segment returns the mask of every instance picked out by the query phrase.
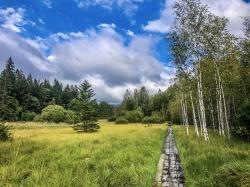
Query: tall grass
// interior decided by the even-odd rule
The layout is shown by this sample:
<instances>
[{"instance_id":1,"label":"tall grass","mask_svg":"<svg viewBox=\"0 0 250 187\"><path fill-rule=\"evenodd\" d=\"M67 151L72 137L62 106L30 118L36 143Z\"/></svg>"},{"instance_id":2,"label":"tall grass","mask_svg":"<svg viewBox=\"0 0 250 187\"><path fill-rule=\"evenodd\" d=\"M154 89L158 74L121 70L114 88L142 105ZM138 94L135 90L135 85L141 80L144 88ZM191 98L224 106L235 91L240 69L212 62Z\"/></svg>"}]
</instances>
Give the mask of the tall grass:
<instances>
[{"instance_id":1,"label":"tall grass","mask_svg":"<svg viewBox=\"0 0 250 187\"><path fill-rule=\"evenodd\" d=\"M141 187L151 186L155 175L157 164L163 143L166 128L162 125L156 125L152 127L146 128L142 125L137 124L131 125L116 125L102 121L100 130L95 133L75 133L72 128L68 127L64 124L59 125L37 124L12 124L14 139L12 142L0 142L0 186L66 186L84 186L88 187L101 186L117 187L128 186L143 186Z\"/></svg>"},{"instance_id":2,"label":"tall grass","mask_svg":"<svg viewBox=\"0 0 250 187\"><path fill-rule=\"evenodd\" d=\"M236 140L229 140L225 138L219 136L217 133L209 132L210 138L210 142L206 144L202 137L197 138L192 128L190 135L188 137L186 134L185 128L181 126L174 126L174 132L178 149L180 153L181 163L184 169L184 173L186 178L186 185L189 187L197 186L198 187L214 186L223 187L235 187L240 186L245 187L250 186L250 144L246 143Z\"/></svg>"}]
</instances>

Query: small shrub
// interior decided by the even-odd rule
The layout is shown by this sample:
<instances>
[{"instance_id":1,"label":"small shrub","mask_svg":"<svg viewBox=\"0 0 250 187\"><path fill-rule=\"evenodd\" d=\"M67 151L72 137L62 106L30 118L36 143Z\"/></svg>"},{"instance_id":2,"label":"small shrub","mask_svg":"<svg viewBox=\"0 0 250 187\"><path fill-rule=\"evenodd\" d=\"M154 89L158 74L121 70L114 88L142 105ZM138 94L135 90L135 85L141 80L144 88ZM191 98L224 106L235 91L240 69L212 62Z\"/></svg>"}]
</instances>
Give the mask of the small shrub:
<instances>
[{"instance_id":1,"label":"small shrub","mask_svg":"<svg viewBox=\"0 0 250 187\"><path fill-rule=\"evenodd\" d=\"M118 124L127 124L128 122L128 120L124 117L120 117L116 119L115 123Z\"/></svg>"},{"instance_id":2,"label":"small shrub","mask_svg":"<svg viewBox=\"0 0 250 187\"><path fill-rule=\"evenodd\" d=\"M66 115L67 111L61 106L57 105L50 105L46 107L42 110L41 116L44 121L59 123L60 122L65 122L66 120Z\"/></svg>"},{"instance_id":3,"label":"small shrub","mask_svg":"<svg viewBox=\"0 0 250 187\"><path fill-rule=\"evenodd\" d=\"M141 111L135 110L134 111L130 111L126 113L125 117L128 121L128 122L132 123L141 122L141 121L143 117L143 115Z\"/></svg>"},{"instance_id":4,"label":"small shrub","mask_svg":"<svg viewBox=\"0 0 250 187\"><path fill-rule=\"evenodd\" d=\"M73 126L73 129L77 132L93 132L99 129L100 127L97 122L93 121L85 121L87 122L78 123L77 125Z\"/></svg>"},{"instance_id":5,"label":"small shrub","mask_svg":"<svg viewBox=\"0 0 250 187\"><path fill-rule=\"evenodd\" d=\"M149 124L153 122L152 117L148 116L146 116L142 119L142 123L147 124Z\"/></svg>"},{"instance_id":6,"label":"small shrub","mask_svg":"<svg viewBox=\"0 0 250 187\"><path fill-rule=\"evenodd\" d=\"M2 123L0 123L0 141L6 141L10 139L11 139L11 134L10 130L8 126Z\"/></svg>"},{"instance_id":7,"label":"small shrub","mask_svg":"<svg viewBox=\"0 0 250 187\"><path fill-rule=\"evenodd\" d=\"M41 114L39 114L35 116L33 120L33 121L38 122L43 122L43 118L42 118Z\"/></svg>"},{"instance_id":8,"label":"small shrub","mask_svg":"<svg viewBox=\"0 0 250 187\"><path fill-rule=\"evenodd\" d=\"M164 121L161 117L153 116L147 116L143 118L142 122L145 124L160 124L164 122Z\"/></svg>"},{"instance_id":9,"label":"small shrub","mask_svg":"<svg viewBox=\"0 0 250 187\"><path fill-rule=\"evenodd\" d=\"M26 113L22 113L21 120L24 121L33 121L34 117L35 119L36 113L34 112L24 112Z\"/></svg>"},{"instance_id":10,"label":"small shrub","mask_svg":"<svg viewBox=\"0 0 250 187\"><path fill-rule=\"evenodd\" d=\"M116 117L114 116L110 116L109 118L108 116L108 121L111 122L112 122L116 121Z\"/></svg>"}]
</instances>

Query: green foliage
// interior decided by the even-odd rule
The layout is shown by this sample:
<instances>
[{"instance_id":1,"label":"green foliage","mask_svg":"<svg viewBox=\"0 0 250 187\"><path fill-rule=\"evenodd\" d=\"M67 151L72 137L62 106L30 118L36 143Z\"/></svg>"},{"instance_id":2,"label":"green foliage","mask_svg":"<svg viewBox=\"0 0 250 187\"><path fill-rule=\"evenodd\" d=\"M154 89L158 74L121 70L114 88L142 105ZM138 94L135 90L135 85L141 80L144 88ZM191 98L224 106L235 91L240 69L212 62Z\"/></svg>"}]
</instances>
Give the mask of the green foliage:
<instances>
[{"instance_id":1,"label":"green foliage","mask_svg":"<svg viewBox=\"0 0 250 187\"><path fill-rule=\"evenodd\" d=\"M95 99L93 99L94 94L95 96L93 89L92 89L90 84L86 81L84 81L79 87L79 94L77 99L73 99L70 104L70 108L78 114L80 118L80 121L97 121L97 104Z\"/></svg>"},{"instance_id":2,"label":"green foliage","mask_svg":"<svg viewBox=\"0 0 250 187\"><path fill-rule=\"evenodd\" d=\"M38 122L43 122L45 120L43 119L41 114L39 114L35 116L33 120L33 121Z\"/></svg>"},{"instance_id":3,"label":"green foliage","mask_svg":"<svg viewBox=\"0 0 250 187\"><path fill-rule=\"evenodd\" d=\"M122 117L118 117L115 122L115 124L128 124L128 120L124 117L120 116Z\"/></svg>"},{"instance_id":4,"label":"green foliage","mask_svg":"<svg viewBox=\"0 0 250 187\"><path fill-rule=\"evenodd\" d=\"M126 94L125 92L122 103L122 108L126 110L130 111L135 109L136 105L135 101L132 95L129 91L130 90L126 90Z\"/></svg>"},{"instance_id":5,"label":"green foliage","mask_svg":"<svg viewBox=\"0 0 250 187\"><path fill-rule=\"evenodd\" d=\"M79 124L73 126L73 129L77 132L93 132L98 130L99 128L100 130L100 127L97 122L91 121L86 122L82 123L84 122L80 123L77 123Z\"/></svg>"},{"instance_id":6,"label":"green foliage","mask_svg":"<svg viewBox=\"0 0 250 187\"><path fill-rule=\"evenodd\" d=\"M0 119L3 120L16 121L18 118L18 116L20 109L18 102L14 97L3 94L1 95L0 96L0 114Z\"/></svg>"},{"instance_id":7,"label":"green foliage","mask_svg":"<svg viewBox=\"0 0 250 187\"><path fill-rule=\"evenodd\" d=\"M0 141L6 141L10 139L11 139L11 134L10 130L8 126L2 123L0 123Z\"/></svg>"},{"instance_id":8,"label":"green foliage","mask_svg":"<svg viewBox=\"0 0 250 187\"><path fill-rule=\"evenodd\" d=\"M37 112L39 112L41 109L41 107L38 99L35 97L29 94L27 94L24 96L24 100L23 105L24 111Z\"/></svg>"},{"instance_id":9,"label":"green foliage","mask_svg":"<svg viewBox=\"0 0 250 187\"><path fill-rule=\"evenodd\" d=\"M41 116L44 121L53 122L57 123L66 121L66 111L62 106L56 105L50 105L46 107L42 110Z\"/></svg>"},{"instance_id":10,"label":"green foliage","mask_svg":"<svg viewBox=\"0 0 250 187\"><path fill-rule=\"evenodd\" d=\"M235 118L236 125L237 125L233 131L233 133L237 136L247 140L250 141L250 108L250 102L248 101L249 102L245 102L240 108Z\"/></svg>"},{"instance_id":11,"label":"green foliage","mask_svg":"<svg viewBox=\"0 0 250 187\"><path fill-rule=\"evenodd\" d=\"M141 121L143 117L143 113L141 111L137 110L132 110L134 111L128 111L125 116L125 118L129 121L127 122L134 123L141 122Z\"/></svg>"},{"instance_id":12,"label":"green foliage","mask_svg":"<svg viewBox=\"0 0 250 187\"><path fill-rule=\"evenodd\" d=\"M108 116L108 121L111 122L112 122L116 121L116 117L114 116L110 116L109 118Z\"/></svg>"},{"instance_id":13,"label":"green foliage","mask_svg":"<svg viewBox=\"0 0 250 187\"><path fill-rule=\"evenodd\" d=\"M147 116L143 118L142 122L145 124L160 124L164 123L164 121L163 117L162 117L160 112L155 112L151 115L153 116Z\"/></svg>"},{"instance_id":14,"label":"green foliage","mask_svg":"<svg viewBox=\"0 0 250 187\"><path fill-rule=\"evenodd\" d=\"M78 132L84 132L95 131L100 128L100 127L97 122L97 103L95 99L93 99L94 95L95 95L93 89L92 89L90 84L86 81L84 81L79 87L79 94L77 99L72 100L71 104L70 105L71 109L79 116L80 123L74 126L73 127L74 130Z\"/></svg>"},{"instance_id":15,"label":"green foliage","mask_svg":"<svg viewBox=\"0 0 250 187\"><path fill-rule=\"evenodd\" d=\"M97 109L97 113L99 118L101 119L105 119L112 115L113 115L113 113L114 107L106 102L104 101L103 101L99 103Z\"/></svg>"},{"instance_id":16,"label":"green foliage","mask_svg":"<svg viewBox=\"0 0 250 187\"><path fill-rule=\"evenodd\" d=\"M164 121L161 117L153 116L147 116L143 118L142 122L145 124L160 124L164 123Z\"/></svg>"},{"instance_id":17,"label":"green foliage","mask_svg":"<svg viewBox=\"0 0 250 187\"><path fill-rule=\"evenodd\" d=\"M75 124L80 122L80 118L79 117L75 112L70 110L66 110L65 119L65 121L66 123Z\"/></svg>"},{"instance_id":18,"label":"green foliage","mask_svg":"<svg viewBox=\"0 0 250 187\"><path fill-rule=\"evenodd\" d=\"M21 118L22 121L33 121L33 120L36 116L37 114L34 112L23 112Z\"/></svg>"},{"instance_id":19,"label":"green foliage","mask_svg":"<svg viewBox=\"0 0 250 187\"><path fill-rule=\"evenodd\" d=\"M39 113L41 112L41 109L51 104L55 104L60 105L67 107L72 100L78 96L78 91L75 85L66 85L64 89L61 83L55 79L52 84L46 79L42 81L42 80L33 79L31 75L26 77L22 71L23 70L15 69L14 63L10 57L7 61L5 68L0 75L0 118L3 120L14 121L18 120L22 120L22 113L32 112Z\"/></svg>"}]
</instances>

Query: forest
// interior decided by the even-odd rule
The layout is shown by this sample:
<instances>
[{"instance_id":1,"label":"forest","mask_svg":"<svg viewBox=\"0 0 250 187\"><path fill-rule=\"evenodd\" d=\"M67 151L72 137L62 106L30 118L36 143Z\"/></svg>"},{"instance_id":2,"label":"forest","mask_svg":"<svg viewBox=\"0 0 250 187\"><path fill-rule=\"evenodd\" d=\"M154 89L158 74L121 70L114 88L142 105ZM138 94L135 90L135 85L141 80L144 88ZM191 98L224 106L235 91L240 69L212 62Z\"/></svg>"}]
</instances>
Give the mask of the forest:
<instances>
[{"instance_id":1,"label":"forest","mask_svg":"<svg viewBox=\"0 0 250 187\"><path fill-rule=\"evenodd\" d=\"M189 125L193 123L197 136L202 135L207 142L209 140L208 128L218 131L220 135L230 138L232 133L249 141L250 120L250 104L249 100L250 86L250 17L241 18L245 20L242 29L244 32L244 37L239 37L235 36L228 31L228 20L224 17L219 17L214 15L209 11L207 6L198 1L180 1L173 6L176 14L175 23L172 30L167 36L171 43L171 49L177 71L175 87L170 89L175 89L175 97L171 100L169 110L173 119L181 119L182 124L186 126L187 134ZM200 127L200 132L197 128Z\"/></svg>"}]
</instances>

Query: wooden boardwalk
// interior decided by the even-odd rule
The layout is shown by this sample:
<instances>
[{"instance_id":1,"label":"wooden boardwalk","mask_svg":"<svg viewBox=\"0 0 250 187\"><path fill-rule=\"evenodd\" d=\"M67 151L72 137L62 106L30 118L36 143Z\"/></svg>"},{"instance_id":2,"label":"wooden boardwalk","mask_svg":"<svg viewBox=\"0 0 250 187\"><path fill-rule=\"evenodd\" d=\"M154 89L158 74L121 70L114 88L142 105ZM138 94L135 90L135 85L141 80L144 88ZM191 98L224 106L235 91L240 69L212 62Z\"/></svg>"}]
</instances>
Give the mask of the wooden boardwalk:
<instances>
[{"instance_id":1,"label":"wooden boardwalk","mask_svg":"<svg viewBox=\"0 0 250 187\"><path fill-rule=\"evenodd\" d=\"M176 147L176 145L173 134L173 130L171 126L169 126L168 129L167 133L168 133L166 138L165 141L165 145L163 153L161 155L160 160L158 166L158 170L155 184L152 186L172 187L184 187L184 184L185 180L183 171L180 163L180 159L178 151Z\"/></svg>"}]
</instances>

